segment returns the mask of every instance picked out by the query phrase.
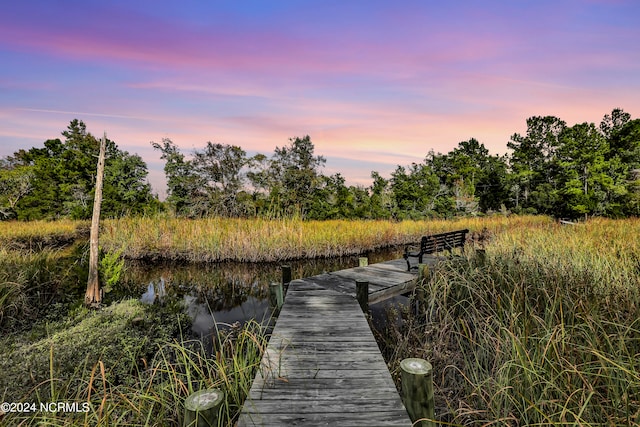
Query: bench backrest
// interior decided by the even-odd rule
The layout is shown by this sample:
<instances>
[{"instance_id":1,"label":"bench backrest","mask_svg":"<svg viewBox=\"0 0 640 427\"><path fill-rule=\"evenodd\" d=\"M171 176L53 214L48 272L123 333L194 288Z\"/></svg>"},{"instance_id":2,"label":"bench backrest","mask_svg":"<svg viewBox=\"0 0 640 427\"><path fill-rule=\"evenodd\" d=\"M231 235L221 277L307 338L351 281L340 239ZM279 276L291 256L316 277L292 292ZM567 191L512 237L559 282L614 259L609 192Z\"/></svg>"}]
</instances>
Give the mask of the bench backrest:
<instances>
[{"instance_id":1,"label":"bench backrest","mask_svg":"<svg viewBox=\"0 0 640 427\"><path fill-rule=\"evenodd\" d=\"M462 230L444 233L436 234L428 236L423 236L421 240L421 252L424 254L429 254L447 250L451 250L455 248L464 246L466 239L466 234L470 231L466 229L467 230Z\"/></svg>"}]
</instances>

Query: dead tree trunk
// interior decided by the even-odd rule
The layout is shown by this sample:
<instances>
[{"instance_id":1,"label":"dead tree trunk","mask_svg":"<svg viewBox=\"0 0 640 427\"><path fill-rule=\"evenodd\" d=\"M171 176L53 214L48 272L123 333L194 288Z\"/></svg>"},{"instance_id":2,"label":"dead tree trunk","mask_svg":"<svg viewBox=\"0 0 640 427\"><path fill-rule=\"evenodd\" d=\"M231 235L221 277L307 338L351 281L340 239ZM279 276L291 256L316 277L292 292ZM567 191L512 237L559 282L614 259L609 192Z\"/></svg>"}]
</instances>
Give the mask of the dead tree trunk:
<instances>
[{"instance_id":1,"label":"dead tree trunk","mask_svg":"<svg viewBox=\"0 0 640 427\"><path fill-rule=\"evenodd\" d=\"M95 191L92 220L90 234L90 247L89 270L87 286L85 297L85 305L97 308L101 305L102 297L99 284L98 264L99 252L99 226L101 205L106 145L106 131L100 143L100 149L98 161Z\"/></svg>"}]
</instances>

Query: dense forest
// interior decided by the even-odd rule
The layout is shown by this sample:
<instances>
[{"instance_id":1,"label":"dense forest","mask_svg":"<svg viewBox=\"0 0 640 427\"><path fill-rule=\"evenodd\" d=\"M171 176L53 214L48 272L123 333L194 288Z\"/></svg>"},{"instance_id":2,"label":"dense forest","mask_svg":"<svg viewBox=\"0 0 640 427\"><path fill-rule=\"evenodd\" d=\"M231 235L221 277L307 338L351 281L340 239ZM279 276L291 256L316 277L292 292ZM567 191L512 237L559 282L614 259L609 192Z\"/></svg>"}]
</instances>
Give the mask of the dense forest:
<instances>
[{"instance_id":1,"label":"dense forest","mask_svg":"<svg viewBox=\"0 0 640 427\"><path fill-rule=\"evenodd\" d=\"M166 202L159 202L147 181L147 166L140 156L120 150L113 141L107 141L103 212L104 217L152 214L165 210L178 216L277 217L295 215L307 219L358 218L411 219L475 214L492 212L537 213L567 218L591 216L625 217L640 215L640 119L634 119L621 109L615 109L598 124L584 122L570 126L556 116L537 116L528 118L526 135L514 134L507 143L510 152L505 156L493 155L475 138L460 142L456 148L446 154L429 151L422 162L404 166L398 165L388 179L372 170L370 187L347 186L341 173L327 176L322 173L326 158L315 153L310 136L290 138L288 146L276 147L270 158L262 153L250 157L241 147L208 142L204 148L185 154L169 139L151 143L165 162L168 196ZM100 142L75 118L61 135L66 139L49 139L43 147L20 150L0 160L0 219L34 220L67 217L78 219L91 217L96 160Z\"/></svg>"}]
</instances>

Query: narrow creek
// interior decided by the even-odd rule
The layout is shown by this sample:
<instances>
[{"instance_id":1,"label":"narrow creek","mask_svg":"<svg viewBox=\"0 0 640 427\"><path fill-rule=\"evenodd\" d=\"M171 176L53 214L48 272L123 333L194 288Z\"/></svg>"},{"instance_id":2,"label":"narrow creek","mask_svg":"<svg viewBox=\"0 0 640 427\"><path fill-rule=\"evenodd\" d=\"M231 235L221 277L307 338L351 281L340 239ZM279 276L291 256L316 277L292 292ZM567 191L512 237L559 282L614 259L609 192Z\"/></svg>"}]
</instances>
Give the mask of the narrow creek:
<instances>
[{"instance_id":1,"label":"narrow creek","mask_svg":"<svg viewBox=\"0 0 640 427\"><path fill-rule=\"evenodd\" d=\"M182 300L187 311L192 320L192 331L206 343L209 337L214 336L217 329L226 328L237 323L242 324L252 319L268 327L273 314L268 302L268 284L281 281L281 264L291 265L292 279L308 277L323 273L354 267L358 265L358 256L348 257L289 261L285 263L232 263L200 264L166 263L155 265L131 262L127 266L125 281L129 289L138 289L141 294L141 300L146 303L163 302L171 298ZM377 327L383 327L385 320L384 312L389 305L406 304L406 297L397 297L370 307L373 321ZM402 248L388 248L365 254L369 259L369 263L375 263L402 257Z\"/></svg>"}]
</instances>

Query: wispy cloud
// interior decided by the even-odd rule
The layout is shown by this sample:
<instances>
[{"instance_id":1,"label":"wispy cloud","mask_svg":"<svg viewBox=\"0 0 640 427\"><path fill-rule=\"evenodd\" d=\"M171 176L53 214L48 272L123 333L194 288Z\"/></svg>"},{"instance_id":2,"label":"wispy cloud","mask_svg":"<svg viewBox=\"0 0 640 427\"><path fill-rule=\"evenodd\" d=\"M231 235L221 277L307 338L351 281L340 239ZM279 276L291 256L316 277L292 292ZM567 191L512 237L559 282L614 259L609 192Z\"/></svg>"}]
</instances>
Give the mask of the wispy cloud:
<instances>
[{"instance_id":1,"label":"wispy cloud","mask_svg":"<svg viewBox=\"0 0 640 427\"><path fill-rule=\"evenodd\" d=\"M139 151L154 169L152 177L162 176L159 155L150 148L149 141L169 137L184 150L200 149L208 140L242 146L247 151L269 153L292 137L310 134L318 153L334 159L330 166L350 179L365 179L372 170L421 160L430 148L445 153L467 138L476 137L495 153L504 152L511 133L526 131L525 119L532 115L557 115L568 122L598 121L613 108L621 107L636 117L640 112L640 51L636 46L640 31L635 19L640 11L639 3L630 1L554 2L547 0L536 2L405 2L397 3L360 1L317 3L289 1L269 2L207 2L183 3L74 1L64 3L35 0L3 4L0 24L0 156L59 135L73 117L84 120L92 132L105 130L122 148Z\"/></svg>"},{"instance_id":2,"label":"wispy cloud","mask_svg":"<svg viewBox=\"0 0 640 427\"><path fill-rule=\"evenodd\" d=\"M49 109L29 108L16 108L17 111L31 112L38 113L54 114L59 115L79 117L93 117L112 118L132 120L148 120L152 117L147 117L131 115L116 114L104 113L98 113L83 111L84 112L76 111L53 110Z\"/></svg>"}]
</instances>

